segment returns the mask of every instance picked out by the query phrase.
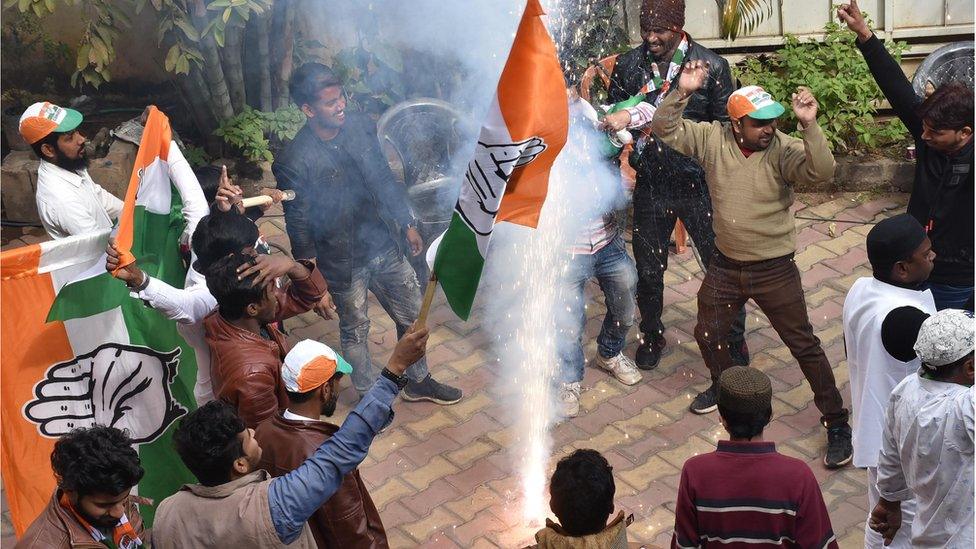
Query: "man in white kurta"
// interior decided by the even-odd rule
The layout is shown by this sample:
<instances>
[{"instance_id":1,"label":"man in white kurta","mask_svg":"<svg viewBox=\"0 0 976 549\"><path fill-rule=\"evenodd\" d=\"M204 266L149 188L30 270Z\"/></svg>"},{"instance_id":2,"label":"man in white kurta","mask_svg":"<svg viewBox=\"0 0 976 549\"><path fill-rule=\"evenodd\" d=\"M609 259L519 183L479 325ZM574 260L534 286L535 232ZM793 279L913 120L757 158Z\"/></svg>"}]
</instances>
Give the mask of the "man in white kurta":
<instances>
[{"instance_id":1,"label":"man in white kurta","mask_svg":"<svg viewBox=\"0 0 976 549\"><path fill-rule=\"evenodd\" d=\"M884 423L885 408L892 391L900 381L919 368L918 358L905 362L892 356L882 344L882 324L889 313L898 307L911 306L930 314L937 312L931 291L920 289L932 268L934 255L923 227L911 216L903 214L879 222L867 235L868 256L874 272L872 277L864 277L855 281L845 300L843 314L844 332L852 395L853 427L853 463L855 467L866 468L868 475L868 509L874 509L879 497L875 484ZM865 526L865 548L883 548L881 535ZM900 532L890 547L905 548L910 547L907 527ZM908 500L902 506L903 521L910 524L914 509L914 501Z\"/></svg>"},{"instance_id":2,"label":"man in white kurta","mask_svg":"<svg viewBox=\"0 0 976 549\"><path fill-rule=\"evenodd\" d=\"M881 498L871 514L870 526L891 540L905 525L899 524L900 503L914 497L917 511L910 527L911 546L917 548L974 548L974 426L973 357L975 328L972 313L948 309L936 313L922 323L915 349L922 364L918 372L907 377L895 388L886 410L886 420L879 463L877 485Z\"/></svg>"}]
</instances>

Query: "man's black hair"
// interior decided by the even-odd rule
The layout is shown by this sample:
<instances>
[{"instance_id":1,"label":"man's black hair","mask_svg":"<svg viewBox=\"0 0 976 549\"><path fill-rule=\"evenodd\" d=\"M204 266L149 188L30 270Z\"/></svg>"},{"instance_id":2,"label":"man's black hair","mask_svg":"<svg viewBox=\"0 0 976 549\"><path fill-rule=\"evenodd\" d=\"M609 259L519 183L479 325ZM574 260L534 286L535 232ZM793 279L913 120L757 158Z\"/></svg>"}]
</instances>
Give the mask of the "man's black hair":
<instances>
[{"instance_id":1,"label":"man's black hair","mask_svg":"<svg viewBox=\"0 0 976 549\"><path fill-rule=\"evenodd\" d=\"M51 146L55 151L56 156L58 153L58 149L57 142L59 137L64 134L60 132L51 132L40 140L30 145L37 157L42 160L52 161L53 160L44 155L41 149L42 145L47 144Z\"/></svg>"},{"instance_id":2,"label":"man's black hair","mask_svg":"<svg viewBox=\"0 0 976 549\"><path fill-rule=\"evenodd\" d=\"M238 251L216 260L204 273L207 286L213 296L217 302L221 316L228 320L236 320L245 316L247 306L261 301L265 293L265 285L273 282L257 285L253 284L257 273L240 279L237 270L240 266L253 261L253 256Z\"/></svg>"},{"instance_id":3,"label":"man's black hair","mask_svg":"<svg viewBox=\"0 0 976 549\"><path fill-rule=\"evenodd\" d=\"M316 387L315 389L302 393L286 391L289 400L296 404L302 404L311 400L315 394L315 391L320 387ZM333 381L338 382L344 374L338 371L330 378L329 382Z\"/></svg>"},{"instance_id":4,"label":"man's black hair","mask_svg":"<svg viewBox=\"0 0 976 549\"><path fill-rule=\"evenodd\" d=\"M579 449L559 461L550 481L550 506L565 531L572 536L581 536L595 534L605 529L608 519L614 508L613 504L615 485L612 474L612 468L604 457L596 450L588 449Z\"/></svg>"},{"instance_id":5,"label":"man's black hair","mask_svg":"<svg viewBox=\"0 0 976 549\"><path fill-rule=\"evenodd\" d=\"M292 74L289 84L289 92L294 102L300 107L304 104L310 104L315 102L320 92L328 87L339 86L343 83L332 70L321 63L310 62L304 64Z\"/></svg>"},{"instance_id":6,"label":"man's black hair","mask_svg":"<svg viewBox=\"0 0 976 549\"><path fill-rule=\"evenodd\" d=\"M939 86L935 91L918 106L916 112L920 119L926 122L935 130L960 130L966 126L973 127L974 111L974 94L972 89L964 83L953 81Z\"/></svg>"},{"instance_id":7,"label":"man's black hair","mask_svg":"<svg viewBox=\"0 0 976 549\"><path fill-rule=\"evenodd\" d=\"M212 204L215 201L219 185L219 181L222 173L221 167L210 165L196 167L193 169L208 204Z\"/></svg>"},{"instance_id":8,"label":"man's black hair","mask_svg":"<svg viewBox=\"0 0 976 549\"><path fill-rule=\"evenodd\" d=\"M955 377L966 361L973 359L975 353L971 352L970 353L951 363L936 367L933 367L926 365L924 370L930 374L934 378L941 380L946 380Z\"/></svg>"},{"instance_id":9,"label":"man's black hair","mask_svg":"<svg viewBox=\"0 0 976 549\"><path fill-rule=\"evenodd\" d=\"M59 488L75 492L80 496L99 494L116 495L128 491L140 481L144 474L138 454L132 446L132 440L122 431L112 427L96 425L91 427L74 429L62 437L56 442L51 455L52 469L60 479Z\"/></svg>"},{"instance_id":10,"label":"man's black hair","mask_svg":"<svg viewBox=\"0 0 976 549\"><path fill-rule=\"evenodd\" d=\"M719 402L718 407L719 414L725 421L726 428L732 438L748 439L760 435L771 420L772 414L772 408L770 407L763 412L749 413L729 410Z\"/></svg>"},{"instance_id":11,"label":"man's black hair","mask_svg":"<svg viewBox=\"0 0 976 549\"><path fill-rule=\"evenodd\" d=\"M176 450L184 464L196 477L200 483L206 486L216 486L230 481L233 462L244 455L243 444L238 435L245 430L245 425L231 405L221 401L212 401L185 416L176 427L173 437Z\"/></svg>"},{"instance_id":12,"label":"man's black hair","mask_svg":"<svg viewBox=\"0 0 976 549\"><path fill-rule=\"evenodd\" d=\"M213 212L201 219L198 223L191 240L192 249L197 258L193 266L196 270L202 274L217 260L234 252L238 252L246 248L253 247L259 236L257 225L250 219L233 209L227 212Z\"/></svg>"}]
</instances>

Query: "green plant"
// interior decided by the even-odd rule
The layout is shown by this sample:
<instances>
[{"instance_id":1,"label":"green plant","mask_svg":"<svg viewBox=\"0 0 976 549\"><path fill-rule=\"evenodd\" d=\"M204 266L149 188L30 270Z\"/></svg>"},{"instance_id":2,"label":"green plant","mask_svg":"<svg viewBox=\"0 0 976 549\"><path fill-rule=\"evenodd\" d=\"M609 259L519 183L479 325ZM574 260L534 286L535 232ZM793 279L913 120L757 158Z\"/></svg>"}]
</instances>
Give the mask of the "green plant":
<instances>
[{"instance_id":1,"label":"green plant","mask_svg":"<svg viewBox=\"0 0 976 549\"><path fill-rule=\"evenodd\" d=\"M735 40L740 33L749 34L765 20L772 15L773 5L772 0L715 0L718 6L720 15L720 34L723 39Z\"/></svg>"},{"instance_id":2,"label":"green plant","mask_svg":"<svg viewBox=\"0 0 976 549\"><path fill-rule=\"evenodd\" d=\"M874 119L883 96L854 42L854 33L832 21L824 27L825 37L821 40L801 41L793 35L785 35L785 45L770 56L750 57L736 65L734 71L744 85L760 85L776 99L788 106L792 94L801 86L809 88L820 104L818 122L835 152L849 153L866 149L871 150L905 139L907 129L897 120L882 122ZM886 47L897 61L908 46L904 42L886 41ZM797 123L791 109L787 108L787 112L781 120L780 128L795 128Z\"/></svg>"},{"instance_id":3,"label":"green plant","mask_svg":"<svg viewBox=\"0 0 976 549\"><path fill-rule=\"evenodd\" d=\"M615 20L622 4L622 0L577 0L575 5L569 2L563 2L560 6L561 13L558 20L562 22L553 32L555 41L559 48L559 57L564 72L570 82L580 81L584 72L592 63L615 53L619 53L629 48L629 39L625 30Z\"/></svg>"},{"instance_id":4,"label":"green plant","mask_svg":"<svg viewBox=\"0 0 976 549\"><path fill-rule=\"evenodd\" d=\"M213 132L230 145L240 150L241 154L251 162L273 161L268 134L283 142L292 139L305 122L305 116L294 104L271 112L263 112L247 107L239 114L225 121Z\"/></svg>"},{"instance_id":5,"label":"green plant","mask_svg":"<svg viewBox=\"0 0 976 549\"><path fill-rule=\"evenodd\" d=\"M210 163L211 159L210 155L201 147L190 145L185 145L183 152L184 156L190 165L194 167L204 166Z\"/></svg>"}]
</instances>

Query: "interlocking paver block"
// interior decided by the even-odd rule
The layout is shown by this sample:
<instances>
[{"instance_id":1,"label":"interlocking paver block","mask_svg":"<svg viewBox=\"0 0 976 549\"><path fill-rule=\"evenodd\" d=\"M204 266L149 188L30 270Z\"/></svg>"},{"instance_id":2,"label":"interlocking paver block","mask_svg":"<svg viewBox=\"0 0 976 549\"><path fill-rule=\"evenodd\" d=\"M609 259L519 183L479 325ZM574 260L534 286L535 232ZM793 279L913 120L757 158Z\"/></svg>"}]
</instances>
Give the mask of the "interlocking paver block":
<instances>
[{"instance_id":1,"label":"interlocking paver block","mask_svg":"<svg viewBox=\"0 0 976 549\"><path fill-rule=\"evenodd\" d=\"M412 470L402 473L401 478L417 490L425 490L431 483L435 479L441 478L459 471L458 467L449 462L443 457L435 455L424 465Z\"/></svg>"}]
</instances>

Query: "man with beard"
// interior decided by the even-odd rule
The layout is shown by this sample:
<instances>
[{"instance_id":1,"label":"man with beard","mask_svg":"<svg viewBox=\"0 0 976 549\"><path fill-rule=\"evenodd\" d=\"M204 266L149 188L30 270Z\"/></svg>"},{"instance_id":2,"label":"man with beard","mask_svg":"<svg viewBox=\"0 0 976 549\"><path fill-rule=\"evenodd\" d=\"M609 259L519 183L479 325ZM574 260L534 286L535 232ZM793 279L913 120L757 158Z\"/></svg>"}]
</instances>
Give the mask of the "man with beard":
<instances>
[{"instance_id":1,"label":"man with beard","mask_svg":"<svg viewBox=\"0 0 976 549\"><path fill-rule=\"evenodd\" d=\"M650 370L657 367L666 344L662 320L664 272L667 268L670 236L679 217L693 239L706 266L716 245L712 224L712 208L705 173L697 161L646 135L638 140L629 162L638 173L634 193L633 248L638 273L637 304L641 317L641 344L636 352L635 362L641 369ZM637 106L608 115L604 120L606 127L615 130L646 127L650 123L654 110L674 89L681 67L694 60L708 61L710 68L707 80L690 98L684 117L696 122L728 122L726 103L732 88L729 65L724 59L696 42L682 30L685 19L685 0L644 0L641 7L640 24L642 45L617 57L608 88L610 102L616 103L641 93L645 94L645 100ZM735 364L748 365L750 356L744 341L745 309L741 308L725 340Z\"/></svg>"},{"instance_id":2,"label":"man with beard","mask_svg":"<svg viewBox=\"0 0 976 549\"><path fill-rule=\"evenodd\" d=\"M281 380L287 395L287 408L260 424L255 430L254 437L264 450L258 466L278 478L297 468L340 428L336 425L320 420L320 416L330 417L335 413L341 377L352 372L351 366L328 346L312 340L302 340L286 356L281 369ZM307 520L318 548L371 548L388 547L382 522L357 469L353 469L343 477L339 489Z\"/></svg>"},{"instance_id":3,"label":"man with beard","mask_svg":"<svg viewBox=\"0 0 976 549\"><path fill-rule=\"evenodd\" d=\"M36 206L43 226L49 235L55 239L112 228L123 207L123 202L93 181L87 170L88 160L85 151L86 137L77 129L83 120L81 113L46 102L38 102L26 109L20 120L20 133L41 160L37 175ZM183 203L182 211L186 224L183 241L188 241L200 219L207 214L208 207L199 183L188 162L175 142L171 141L167 163L168 175L179 193ZM148 114L148 108L143 114L142 124Z\"/></svg>"},{"instance_id":4,"label":"man with beard","mask_svg":"<svg viewBox=\"0 0 976 549\"><path fill-rule=\"evenodd\" d=\"M38 213L43 226L49 235L56 239L111 228L122 211L123 202L93 181L87 172L88 160L84 150L86 139L77 128L83 120L82 114L75 110L60 107L49 102L40 102L32 105L24 112L20 120L20 133L41 161L38 171L36 202Z\"/></svg>"},{"instance_id":5,"label":"man with beard","mask_svg":"<svg viewBox=\"0 0 976 549\"><path fill-rule=\"evenodd\" d=\"M695 157L706 170L713 202L716 249L699 292L695 337L711 376L711 386L696 396L689 409L699 415L716 410L720 375L733 365L724 337L744 303L751 298L767 316L770 323L797 362L814 393L814 402L828 431L828 444L824 464L831 469L850 463L852 451L849 416L828 361L808 317L800 274L795 262L796 242L795 220L791 210L795 185L825 182L833 175L835 164L828 143L817 123L818 103L809 90L802 88L793 94L792 105L802 139L777 131L777 120L786 110L759 86L748 86L734 92L728 100L729 123L697 123L683 119L682 114L694 92L702 87L708 76L708 68L703 61L690 61L683 68L675 92L663 101L652 119L653 135L679 152Z\"/></svg>"},{"instance_id":6,"label":"man with beard","mask_svg":"<svg viewBox=\"0 0 976 549\"><path fill-rule=\"evenodd\" d=\"M127 435L116 428L103 426L74 429L55 443L51 456L51 464L57 483L57 487L48 505L31 524L16 545L16 549L64 549L84 547L116 547L120 549L133 549L142 545L143 523L135 503L146 504L152 502L129 494L145 474L138 455Z\"/></svg>"}]
</instances>

